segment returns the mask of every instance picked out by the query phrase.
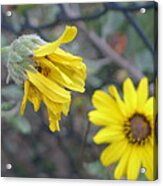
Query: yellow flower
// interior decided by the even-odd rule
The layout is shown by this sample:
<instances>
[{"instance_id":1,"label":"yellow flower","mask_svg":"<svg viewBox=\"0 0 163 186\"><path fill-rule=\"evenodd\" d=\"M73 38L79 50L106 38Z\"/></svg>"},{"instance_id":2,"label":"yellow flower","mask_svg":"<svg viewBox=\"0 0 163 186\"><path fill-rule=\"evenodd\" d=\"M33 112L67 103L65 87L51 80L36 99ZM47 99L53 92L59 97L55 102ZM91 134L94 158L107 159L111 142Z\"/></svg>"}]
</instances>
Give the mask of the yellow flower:
<instances>
[{"instance_id":1,"label":"yellow flower","mask_svg":"<svg viewBox=\"0 0 163 186\"><path fill-rule=\"evenodd\" d=\"M81 57L75 56L61 49L59 45L71 42L76 36L77 32L77 28L73 26L67 26L64 32L59 39L51 43L46 43L42 45L33 51L33 65L30 67L34 70L26 70L27 80L24 81L24 96L22 101L21 110L21 114L24 113L27 101L30 101L33 105L35 113L39 110L41 102L43 101L47 108L48 113L49 117L49 127L52 132L61 130L58 122L61 118L61 112L65 115L68 113L71 100L70 90L72 90L80 92L84 92L86 90L84 89L86 74L86 66L82 63L83 59Z\"/></svg>"},{"instance_id":2,"label":"yellow flower","mask_svg":"<svg viewBox=\"0 0 163 186\"><path fill-rule=\"evenodd\" d=\"M101 162L104 166L108 166L118 161L118 163L115 169L114 174L115 179L120 179L124 176L127 176L127 179L132 180L136 180L140 172L140 168L144 167L146 171L145 176L150 180L155 180L155 167L154 163L155 159L154 152L155 145L154 134L155 116L154 107L155 101L154 97L149 97L148 86L148 81L146 77L143 77L140 82L136 90L132 82L129 78L124 81L123 86L123 91L124 95L122 99L118 93L116 87L112 85L108 87L109 94L105 93L104 91L98 90L94 93L92 100L94 106L96 110L89 112L89 120L96 125L103 127L94 137L93 139L96 144L108 143L110 145L105 148L100 157Z\"/></svg>"}]
</instances>

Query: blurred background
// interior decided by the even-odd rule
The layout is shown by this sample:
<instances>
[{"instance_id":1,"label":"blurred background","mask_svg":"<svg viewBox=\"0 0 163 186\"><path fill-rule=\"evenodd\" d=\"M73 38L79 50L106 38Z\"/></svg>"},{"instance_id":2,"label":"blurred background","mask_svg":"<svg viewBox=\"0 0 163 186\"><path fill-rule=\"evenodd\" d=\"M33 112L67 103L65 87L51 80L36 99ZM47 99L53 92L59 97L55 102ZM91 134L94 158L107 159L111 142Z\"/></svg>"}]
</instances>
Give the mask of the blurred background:
<instances>
[{"instance_id":1,"label":"blurred background","mask_svg":"<svg viewBox=\"0 0 163 186\"><path fill-rule=\"evenodd\" d=\"M153 95L154 80L157 70L157 4L152 2L113 3L63 4L31 5L3 5L1 14L2 20L1 25L2 29L1 38L1 47L7 46L15 39L23 34L38 33L45 41L52 41L58 38L64 29L65 25L76 25L78 28L78 34L76 39L71 43L63 46L64 49L76 55L82 56L87 67L86 92L82 94L73 92L71 108L68 117L62 117L61 126L61 132L51 133L48 128L48 119L46 109L42 106L39 112L35 113L30 102L27 106L26 112L24 116L19 116L19 109L23 91L22 87L16 85L11 81L6 85L7 74L6 59L2 57L1 70L1 108L2 122L1 126L2 130L2 148L1 153L2 157L1 170L1 175L5 177L40 177L86 179L113 179L113 173L115 164L105 169L99 161L100 154L105 145L97 145L91 140L98 128L88 122L87 114L92 109L91 96L96 89L101 89L106 90L109 84L115 84L121 91L121 85L125 78L131 77L136 84L144 75L148 77L150 81L150 90ZM146 180L143 174L140 174L139 179ZM13 168L9 169L5 164L11 164Z\"/></svg>"}]
</instances>

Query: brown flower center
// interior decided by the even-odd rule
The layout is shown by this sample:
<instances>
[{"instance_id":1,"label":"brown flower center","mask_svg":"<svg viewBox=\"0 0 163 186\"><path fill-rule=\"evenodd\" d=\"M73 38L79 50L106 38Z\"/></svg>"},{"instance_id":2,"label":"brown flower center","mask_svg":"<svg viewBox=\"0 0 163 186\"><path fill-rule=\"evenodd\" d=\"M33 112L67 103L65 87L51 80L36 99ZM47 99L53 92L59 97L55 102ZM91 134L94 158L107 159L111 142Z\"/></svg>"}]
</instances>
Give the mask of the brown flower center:
<instances>
[{"instance_id":1,"label":"brown flower center","mask_svg":"<svg viewBox=\"0 0 163 186\"><path fill-rule=\"evenodd\" d=\"M149 123L145 118L139 115L136 115L130 119L131 127L131 131L133 138L143 140L141 139L145 139L148 136L150 132L150 128Z\"/></svg>"},{"instance_id":2,"label":"brown flower center","mask_svg":"<svg viewBox=\"0 0 163 186\"><path fill-rule=\"evenodd\" d=\"M139 142L145 141L150 134L151 133L151 129L149 121L142 115L138 114L133 115L128 121L127 124L123 125L125 126L125 130L124 130L128 139L129 139L129 141L134 143Z\"/></svg>"},{"instance_id":3,"label":"brown flower center","mask_svg":"<svg viewBox=\"0 0 163 186\"><path fill-rule=\"evenodd\" d=\"M36 68L38 72L39 72L45 76L47 77L50 73L52 71L50 69L46 67L42 68L41 66L37 66L34 68Z\"/></svg>"}]
</instances>

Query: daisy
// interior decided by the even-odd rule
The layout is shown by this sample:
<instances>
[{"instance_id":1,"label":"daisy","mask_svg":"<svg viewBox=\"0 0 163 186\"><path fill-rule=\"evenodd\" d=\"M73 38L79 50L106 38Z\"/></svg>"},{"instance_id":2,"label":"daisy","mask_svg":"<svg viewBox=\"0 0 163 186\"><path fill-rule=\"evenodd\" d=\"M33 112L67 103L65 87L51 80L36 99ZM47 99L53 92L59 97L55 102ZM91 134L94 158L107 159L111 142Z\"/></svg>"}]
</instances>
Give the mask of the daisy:
<instances>
[{"instance_id":1,"label":"daisy","mask_svg":"<svg viewBox=\"0 0 163 186\"><path fill-rule=\"evenodd\" d=\"M100 159L103 165L107 167L116 162L117 164L115 169L114 174L115 179L120 179L124 176L126 176L128 180L136 180L139 175L141 167L144 167L146 171L145 174L148 180L155 180L155 156L155 140L154 134L155 116L154 107L155 101L154 97L149 97L148 86L148 81L146 77L143 77L139 83L137 90L134 86L130 78L126 79L123 84L123 100L114 85L108 87L109 94L105 93L104 91L98 90L93 94L92 102L95 109L89 113L89 120L94 124L103 128L96 134L93 139L96 144L100 144L104 143L109 144L103 151L101 154Z\"/></svg>"},{"instance_id":2,"label":"daisy","mask_svg":"<svg viewBox=\"0 0 163 186\"><path fill-rule=\"evenodd\" d=\"M59 121L61 118L61 114L67 115L71 101L71 90L81 92L85 92L86 67L81 57L72 55L72 54L65 51L60 47L63 44L69 43L76 37L77 33L77 28L73 26L67 26L64 32L56 41L47 43L38 36L36 35L26 35L22 36L12 43L11 47L12 51L9 55L9 59L8 64L9 75L16 81L24 84L24 94L21 106L21 114L24 114L26 106L28 101L32 103L36 113L40 107L42 101L46 106L49 119L49 127L52 132L56 131L60 131ZM28 66L26 65L22 71L22 65L25 61ZM11 54L17 56L14 60L11 58Z\"/></svg>"}]
</instances>

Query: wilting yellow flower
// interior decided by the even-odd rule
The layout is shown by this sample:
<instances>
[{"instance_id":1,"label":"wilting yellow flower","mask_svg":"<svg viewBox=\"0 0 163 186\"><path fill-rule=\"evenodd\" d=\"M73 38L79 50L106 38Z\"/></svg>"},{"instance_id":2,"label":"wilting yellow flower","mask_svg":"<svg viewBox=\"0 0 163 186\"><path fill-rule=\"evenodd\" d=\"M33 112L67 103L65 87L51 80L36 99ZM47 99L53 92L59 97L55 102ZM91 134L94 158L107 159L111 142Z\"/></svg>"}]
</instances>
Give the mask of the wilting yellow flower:
<instances>
[{"instance_id":1,"label":"wilting yellow flower","mask_svg":"<svg viewBox=\"0 0 163 186\"><path fill-rule=\"evenodd\" d=\"M144 167L146 171L145 176L150 180L155 179L155 167L154 162L155 158L154 153L155 142L154 135L155 115L154 108L155 101L154 97L149 97L148 86L148 80L144 76L140 82L136 90L132 82L129 78L123 82L123 91L124 95L122 99L118 93L116 87L112 85L108 87L109 94L105 93L104 91L98 90L94 93L92 100L94 106L96 110L89 112L89 120L96 125L103 127L94 137L93 139L96 144L109 143L109 146L105 148L100 157L101 162L104 166L108 166L118 161L119 161L114 172L115 179L119 179L126 175L128 180L133 180L137 179L140 172L140 168Z\"/></svg>"},{"instance_id":2,"label":"wilting yellow flower","mask_svg":"<svg viewBox=\"0 0 163 186\"><path fill-rule=\"evenodd\" d=\"M64 32L59 39L51 43L46 43L40 46L33 51L33 66L32 64L31 69L24 71L26 72L27 80L24 81L24 96L22 101L21 110L21 114L25 113L24 112L28 100L33 104L34 111L38 111L40 107L41 101L43 101L47 108L48 113L49 117L49 127L52 132L61 130L58 122L61 118L61 112L65 115L68 113L71 100L70 90L72 90L80 92L84 92L86 90L84 89L86 74L86 66L82 63L83 59L81 57L75 56L61 49L59 45L71 42L76 36L77 32L77 28L73 26L67 26Z\"/></svg>"}]
</instances>

